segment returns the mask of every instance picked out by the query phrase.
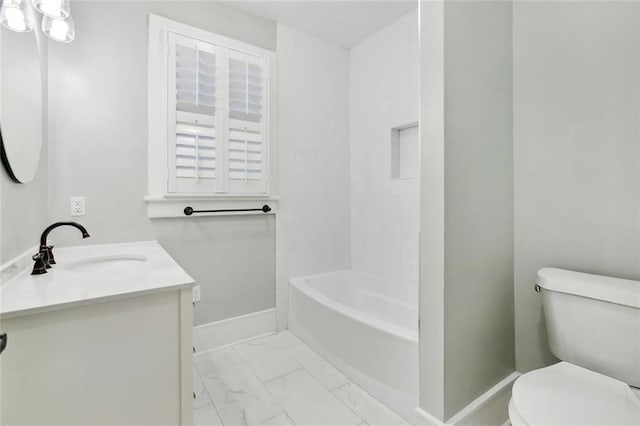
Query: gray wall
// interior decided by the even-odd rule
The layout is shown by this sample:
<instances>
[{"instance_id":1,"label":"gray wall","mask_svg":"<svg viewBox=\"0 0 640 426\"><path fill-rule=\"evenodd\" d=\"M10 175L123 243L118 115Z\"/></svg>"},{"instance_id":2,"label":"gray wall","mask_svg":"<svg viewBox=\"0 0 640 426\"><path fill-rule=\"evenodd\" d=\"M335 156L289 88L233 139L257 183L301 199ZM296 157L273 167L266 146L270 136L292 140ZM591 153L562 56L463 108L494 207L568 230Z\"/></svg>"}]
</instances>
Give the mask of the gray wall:
<instances>
[{"instance_id":1,"label":"gray wall","mask_svg":"<svg viewBox=\"0 0 640 426\"><path fill-rule=\"evenodd\" d=\"M451 2L444 5L445 185L444 340L444 414L447 419L514 370L513 243L512 96L512 27L510 2Z\"/></svg>"},{"instance_id":2,"label":"gray wall","mask_svg":"<svg viewBox=\"0 0 640 426\"><path fill-rule=\"evenodd\" d=\"M540 298L532 289L539 267L553 266L640 280L640 4L624 2L514 2L512 14L508 3L475 2L447 2L441 10L429 2L423 4L422 29L422 162L421 355L422 407L432 414L446 419L514 368L513 302L515 306L515 366L523 372L557 361L549 352ZM508 211L512 196L514 213Z\"/></svg>"},{"instance_id":3,"label":"gray wall","mask_svg":"<svg viewBox=\"0 0 640 426\"><path fill-rule=\"evenodd\" d=\"M49 160L50 220L69 220L69 196L85 196L87 215L76 219L88 228L93 237L82 242L74 230L55 230L50 239L58 246L157 239L202 287L202 301L195 307L195 325L275 307L275 222L272 216L239 216L165 219L149 220L143 198L147 193L147 19L150 12L273 50L276 45L276 25L219 3L153 2L73 3L73 11L78 38L71 44L52 43L49 52L50 71L49 124L50 149Z\"/></svg>"},{"instance_id":4,"label":"gray wall","mask_svg":"<svg viewBox=\"0 0 640 426\"><path fill-rule=\"evenodd\" d=\"M0 239L1 243L0 250L0 264L7 262L19 255L28 249L38 244L40 234L47 224L47 147L44 143L42 150L41 160L34 180L27 185L14 183L4 169L0 173Z\"/></svg>"},{"instance_id":5,"label":"gray wall","mask_svg":"<svg viewBox=\"0 0 640 426\"><path fill-rule=\"evenodd\" d=\"M514 339L513 252L512 49L512 8L509 2L470 2L423 3L421 29L421 100L422 160L421 193L421 316L420 339L421 373L421 407L442 421L450 418L472 401L515 370Z\"/></svg>"},{"instance_id":6,"label":"gray wall","mask_svg":"<svg viewBox=\"0 0 640 426\"><path fill-rule=\"evenodd\" d=\"M0 264L7 262L39 243L40 234L47 224L48 157L47 126L46 120L43 118L43 140L40 160L36 174L32 182L28 184L18 184L12 181L5 169L1 165L0 178ZM40 35L43 40L40 44L43 84L43 117L47 117L47 45L46 38ZM3 64L12 60L8 57L2 57ZM10 31L3 27L1 31Z\"/></svg>"},{"instance_id":7,"label":"gray wall","mask_svg":"<svg viewBox=\"0 0 640 426\"><path fill-rule=\"evenodd\" d=\"M515 191L515 264L516 338L517 369L524 372L556 361L549 351L540 298L533 290L537 269L550 266L640 280L640 4L632 2L581 2L543 3L515 2L514 7L514 103Z\"/></svg>"}]
</instances>

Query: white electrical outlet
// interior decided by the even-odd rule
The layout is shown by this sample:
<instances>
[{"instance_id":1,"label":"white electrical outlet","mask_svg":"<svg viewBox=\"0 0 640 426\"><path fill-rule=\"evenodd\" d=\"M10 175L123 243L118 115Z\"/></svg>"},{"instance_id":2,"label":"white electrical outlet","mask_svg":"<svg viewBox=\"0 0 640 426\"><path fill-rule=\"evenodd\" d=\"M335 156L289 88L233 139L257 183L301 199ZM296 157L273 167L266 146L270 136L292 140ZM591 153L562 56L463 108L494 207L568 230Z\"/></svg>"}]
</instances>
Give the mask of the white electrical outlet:
<instances>
[{"instance_id":1,"label":"white electrical outlet","mask_svg":"<svg viewBox=\"0 0 640 426\"><path fill-rule=\"evenodd\" d=\"M71 216L83 216L86 214L85 211L85 197L70 197L70 206Z\"/></svg>"},{"instance_id":2,"label":"white electrical outlet","mask_svg":"<svg viewBox=\"0 0 640 426\"><path fill-rule=\"evenodd\" d=\"M201 290L200 285L197 285L192 288L192 300L194 303L199 302L200 302L201 298Z\"/></svg>"}]
</instances>

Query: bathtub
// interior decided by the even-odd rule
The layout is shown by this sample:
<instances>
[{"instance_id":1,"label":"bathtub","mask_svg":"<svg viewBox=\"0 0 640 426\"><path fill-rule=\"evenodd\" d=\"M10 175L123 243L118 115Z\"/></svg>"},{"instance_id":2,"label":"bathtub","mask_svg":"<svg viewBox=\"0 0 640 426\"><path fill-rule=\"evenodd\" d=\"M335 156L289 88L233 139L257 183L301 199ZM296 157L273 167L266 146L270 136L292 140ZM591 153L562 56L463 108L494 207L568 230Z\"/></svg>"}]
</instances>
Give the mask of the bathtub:
<instances>
[{"instance_id":1,"label":"bathtub","mask_svg":"<svg viewBox=\"0 0 640 426\"><path fill-rule=\"evenodd\" d=\"M350 379L386 405L407 419L411 419L418 404L419 387L418 356L418 290L392 281L354 271L347 270L300 278L290 279L288 324L291 331L340 370Z\"/></svg>"}]
</instances>

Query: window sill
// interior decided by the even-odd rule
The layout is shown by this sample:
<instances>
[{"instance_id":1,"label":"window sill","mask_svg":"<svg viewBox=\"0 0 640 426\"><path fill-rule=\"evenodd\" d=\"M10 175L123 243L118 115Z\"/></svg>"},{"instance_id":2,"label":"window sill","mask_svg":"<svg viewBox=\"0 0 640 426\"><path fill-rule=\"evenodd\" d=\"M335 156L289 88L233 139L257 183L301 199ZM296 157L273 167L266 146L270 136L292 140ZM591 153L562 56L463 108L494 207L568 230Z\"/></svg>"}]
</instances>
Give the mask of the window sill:
<instances>
[{"instance_id":1,"label":"window sill","mask_svg":"<svg viewBox=\"0 0 640 426\"><path fill-rule=\"evenodd\" d=\"M147 196L144 198L147 205L147 213L149 218L180 218L214 216L249 215L270 215L275 214L279 197L261 195L255 196L233 196L169 195L167 196ZM247 209L260 209L264 204L268 204L271 208L271 212L265 213L259 211L255 212L229 212L199 213L189 216L184 213L184 209L188 206L196 210L224 210Z\"/></svg>"}]
</instances>

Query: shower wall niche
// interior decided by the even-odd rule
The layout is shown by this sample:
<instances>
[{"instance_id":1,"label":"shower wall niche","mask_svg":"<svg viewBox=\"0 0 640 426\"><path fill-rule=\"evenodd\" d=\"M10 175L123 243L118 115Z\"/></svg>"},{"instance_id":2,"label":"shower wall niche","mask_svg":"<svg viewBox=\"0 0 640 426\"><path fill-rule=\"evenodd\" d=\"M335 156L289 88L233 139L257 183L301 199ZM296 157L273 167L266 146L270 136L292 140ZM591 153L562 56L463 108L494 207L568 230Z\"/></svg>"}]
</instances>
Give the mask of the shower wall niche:
<instances>
[{"instance_id":1,"label":"shower wall niche","mask_svg":"<svg viewBox=\"0 0 640 426\"><path fill-rule=\"evenodd\" d=\"M390 156L391 174L391 179L415 179L419 178L420 167L419 152L419 128L417 122L404 126L391 129L391 152Z\"/></svg>"}]
</instances>

